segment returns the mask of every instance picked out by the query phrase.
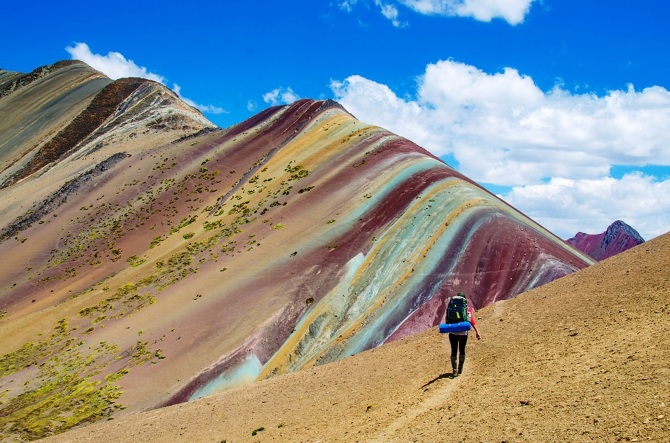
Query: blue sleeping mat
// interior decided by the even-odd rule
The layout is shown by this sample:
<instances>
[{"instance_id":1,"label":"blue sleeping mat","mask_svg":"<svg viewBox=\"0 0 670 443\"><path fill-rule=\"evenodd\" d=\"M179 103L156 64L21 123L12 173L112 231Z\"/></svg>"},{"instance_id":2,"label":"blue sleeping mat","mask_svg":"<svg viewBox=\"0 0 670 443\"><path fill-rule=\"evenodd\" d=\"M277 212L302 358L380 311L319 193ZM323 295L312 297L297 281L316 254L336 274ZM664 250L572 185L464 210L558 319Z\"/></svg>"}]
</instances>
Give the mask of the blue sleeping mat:
<instances>
[{"instance_id":1,"label":"blue sleeping mat","mask_svg":"<svg viewBox=\"0 0 670 443\"><path fill-rule=\"evenodd\" d=\"M468 331L472 328L470 322L464 321L463 322L453 323L444 323L439 325L439 333L460 332Z\"/></svg>"}]
</instances>

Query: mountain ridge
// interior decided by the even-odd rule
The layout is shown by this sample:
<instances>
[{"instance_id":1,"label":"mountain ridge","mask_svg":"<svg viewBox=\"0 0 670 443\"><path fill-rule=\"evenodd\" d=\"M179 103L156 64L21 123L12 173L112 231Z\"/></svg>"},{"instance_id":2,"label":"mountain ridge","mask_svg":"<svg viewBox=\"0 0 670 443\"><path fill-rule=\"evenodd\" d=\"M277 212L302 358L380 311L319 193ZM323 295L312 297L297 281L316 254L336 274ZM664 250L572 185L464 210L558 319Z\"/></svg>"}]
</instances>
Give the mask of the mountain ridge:
<instances>
[{"instance_id":1,"label":"mountain ridge","mask_svg":"<svg viewBox=\"0 0 670 443\"><path fill-rule=\"evenodd\" d=\"M645 242L645 241L636 230L621 220L617 220L610 225L603 233L597 234L588 234L580 232L573 237L567 240L567 242L597 260L603 260Z\"/></svg>"},{"instance_id":2,"label":"mountain ridge","mask_svg":"<svg viewBox=\"0 0 670 443\"><path fill-rule=\"evenodd\" d=\"M32 172L0 189L1 255L14 258L3 265L0 280L0 386L6 393L3 418L8 434L32 439L84 423L177 403L271 377L339 360L433 327L443 319L447 297L464 290L477 309L507 299L591 265L592 260L411 141L358 120L336 102L305 99L266 110L230 128L218 129L166 88L152 81L116 81L130 86L110 98L112 112L63 146L67 148ZM12 124L0 119L0 181L12 176L90 105L111 82L83 64L68 64L0 98L0 115L12 114Z\"/></svg>"}]
</instances>

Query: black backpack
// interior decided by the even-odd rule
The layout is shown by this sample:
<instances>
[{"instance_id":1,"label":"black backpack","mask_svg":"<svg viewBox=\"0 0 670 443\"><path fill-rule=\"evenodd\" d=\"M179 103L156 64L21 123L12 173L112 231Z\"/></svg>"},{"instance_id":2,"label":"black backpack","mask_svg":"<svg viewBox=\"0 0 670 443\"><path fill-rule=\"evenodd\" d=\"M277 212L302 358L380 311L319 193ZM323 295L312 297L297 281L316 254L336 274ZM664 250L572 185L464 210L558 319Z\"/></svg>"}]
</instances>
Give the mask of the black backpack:
<instances>
[{"instance_id":1,"label":"black backpack","mask_svg":"<svg viewBox=\"0 0 670 443\"><path fill-rule=\"evenodd\" d=\"M446 312L446 316L445 323L457 323L465 321L469 321L468 306L466 298L460 295L456 295L451 298L448 304Z\"/></svg>"}]
</instances>

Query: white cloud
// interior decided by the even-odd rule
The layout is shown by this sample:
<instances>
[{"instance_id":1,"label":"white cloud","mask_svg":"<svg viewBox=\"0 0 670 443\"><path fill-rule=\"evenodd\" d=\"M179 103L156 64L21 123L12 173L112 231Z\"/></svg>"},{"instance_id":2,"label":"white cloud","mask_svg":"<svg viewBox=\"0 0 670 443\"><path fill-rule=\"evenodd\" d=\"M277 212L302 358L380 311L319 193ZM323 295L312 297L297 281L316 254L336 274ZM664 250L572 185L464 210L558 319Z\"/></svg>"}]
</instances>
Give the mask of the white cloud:
<instances>
[{"instance_id":1,"label":"white cloud","mask_svg":"<svg viewBox=\"0 0 670 443\"><path fill-rule=\"evenodd\" d=\"M385 3L380 0L375 0L375 4L379 7L383 16L392 22L393 26L398 27L404 27L408 25L404 22L399 21L399 12L396 6L389 3Z\"/></svg>"},{"instance_id":2,"label":"white cloud","mask_svg":"<svg viewBox=\"0 0 670 443\"><path fill-rule=\"evenodd\" d=\"M523 208L525 212L532 213L534 219L564 239L570 238L578 232L593 234L601 233L616 219L622 220L634 228L647 240L667 232L670 228L670 179L661 179L639 173L632 173L624 176L619 180L609 177L587 180L575 180L556 177L545 184L516 186L509 193L499 196L516 208Z\"/></svg>"},{"instance_id":3,"label":"white cloud","mask_svg":"<svg viewBox=\"0 0 670 443\"><path fill-rule=\"evenodd\" d=\"M163 76L149 72L147 68L136 65L134 61L126 59L123 55L117 52L110 52L105 56L92 53L89 47L86 43L78 43L73 47L67 47L65 48L72 58L84 62L93 68L103 73L113 80L126 77L140 77L165 84L165 79Z\"/></svg>"},{"instance_id":4,"label":"white cloud","mask_svg":"<svg viewBox=\"0 0 670 443\"><path fill-rule=\"evenodd\" d=\"M480 21L488 22L495 18L500 18L513 25L522 23L526 15L529 11L531 4L534 0L400 0L401 3L418 13L425 14L431 14L449 16L470 17Z\"/></svg>"},{"instance_id":5,"label":"white cloud","mask_svg":"<svg viewBox=\"0 0 670 443\"><path fill-rule=\"evenodd\" d=\"M197 103L192 100L181 95L181 87L175 83L172 89L181 99L189 105L203 112L214 114L220 114L229 113L225 109L216 106L210 105L205 105Z\"/></svg>"},{"instance_id":6,"label":"white cloud","mask_svg":"<svg viewBox=\"0 0 670 443\"><path fill-rule=\"evenodd\" d=\"M391 21L394 26L399 27L407 26L407 23L399 20L400 13L397 5L401 5L416 13L426 15L439 15L451 17L466 17L485 22L498 18L506 21L513 26L523 22L530 9L532 2L537 0L387 0L374 0L374 4L380 9L382 15ZM340 9L347 12L352 12L358 4L368 8L371 0L341 0L337 4Z\"/></svg>"},{"instance_id":7,"label":"white cloud","mask_svg":"<svg viewBox=\"0 0 670 443\"><path fill-rule=\"evenodd\" d=\"M281 104L289 104L301 98L289 87L285 88L281 87L273 90L262 95L263 101L273 106Z\"/></svg>"},{"instance_id":8,"label":"white cloud","mask_svg":"<svg viewBox=\"0 0 670 443\"><path fill-rule=\"evenodd\" d=\"M400 98L387 86L366 79L360 76L354 75L341 82L332 80L330 86L337 100L350 112L362 121L386 128L415 142L427 149L439 147L439 145L431 141L434 137L431 126L422 124L427 111L414 101L406 101ZM439 155L449 153L445 150L432 149L434 154Z\"/></svg>"},{"instance_id":9,"label":"white cloud","mask_svg":"<svg viewBox=\"0 0 670 443\"><path fill-rule=\"evenodd\" d=\"M655 165L670 167L670 137L666 134L670 123L670 91L658 86L637 91L631 84L624 90L611 91L602 97L591 94L573 94L559 87L547 92L540 90L532 79L511 68L490 74L473 66L448 60L429 65L417 81L415 98L400 98L387 86L359 76L351 76L342 81L331 81L331 88L336 99L349 111L363 121L384 127L415 142L440 157L456 160L452 166L479 183L515 188L509 197L514 199L515 206L534 218L541 215L539 209L521 199L520 191L544 193L538 200L553 205L551 192L563 179L572 181L573 186L560 186L562 198L586 199L589 194L583 186L614 182L612 189L624 189L634 183L630 177L620 182L608 176L611 166L636 166ZM648 177L644 187L636 180L637 202L647 198L649 207L665 207L670 199L666 181L652 182ZM643 236L652 237L670 229L670 211L653 219L633 225ZM625 218L632 204L626 198L609 198L602 207L609 222ZM588 204L565 203L580 211L583 225L598 218L602 195L588 200ZM545 226L556 231L567 225L559 221Z\"/></svg>"},{"instance_id":10,"label":"white cloud","mask_svg":"<svg viewBox=\"0 0 670 443\"><path fill-rule=\"evenodd\" d=\"M114 80L127 77L137 77L144 78L158 82L165 85L167 79L161 75L151 72L146 68L138 65L132 60L126 59L120 52L110 52L106 55L94 54L86 43L78 43L73 47L66 47L65 49L73 59L80 60ZM216 106L199 104L192 100L181 95L179 85L174 84L173 90L183 101L204 113L217 114L228 113L225 109Z\"/></svg>"},{"instance_id":11,"label":"white cloud","mask_svg":"<svg viewBox=\"0 0 670 443\"><path fill-rule=\"evenodd\" d=\"M339 8L343 10L350 12L352 11L357 3L357 0L343 0L338 3Z\"/></svg>"}]
</instances>

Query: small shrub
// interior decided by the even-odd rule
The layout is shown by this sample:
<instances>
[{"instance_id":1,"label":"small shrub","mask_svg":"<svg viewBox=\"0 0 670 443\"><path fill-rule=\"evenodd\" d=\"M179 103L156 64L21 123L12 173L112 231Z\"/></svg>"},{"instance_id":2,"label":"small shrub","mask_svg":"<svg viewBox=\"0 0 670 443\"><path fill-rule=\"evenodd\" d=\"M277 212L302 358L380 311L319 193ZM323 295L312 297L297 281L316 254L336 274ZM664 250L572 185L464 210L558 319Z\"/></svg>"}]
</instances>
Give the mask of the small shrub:
<instances>
[{"instance_id":1,"label":"small shrub","mask_svg":"<svg viewBox=\"0 0 670 443\"><path fill-rule=\"evenodd\" d=\"M260 427L252 431L251 435L253 436L257 435L258 432L261 432L265 430L265 428L264 427Z\"/></svg>"},{"instance_id":2,"label":"small shrub","mask_svg":"<svg viewBox=\"0 0 670 443\"><path fill-rule=\"evenodd\" d=\"M142 264L146 261L146 259L142 257L138 257L133 255L126 260L131 266L136 267Z\"/></svg>"}]
</instances>

